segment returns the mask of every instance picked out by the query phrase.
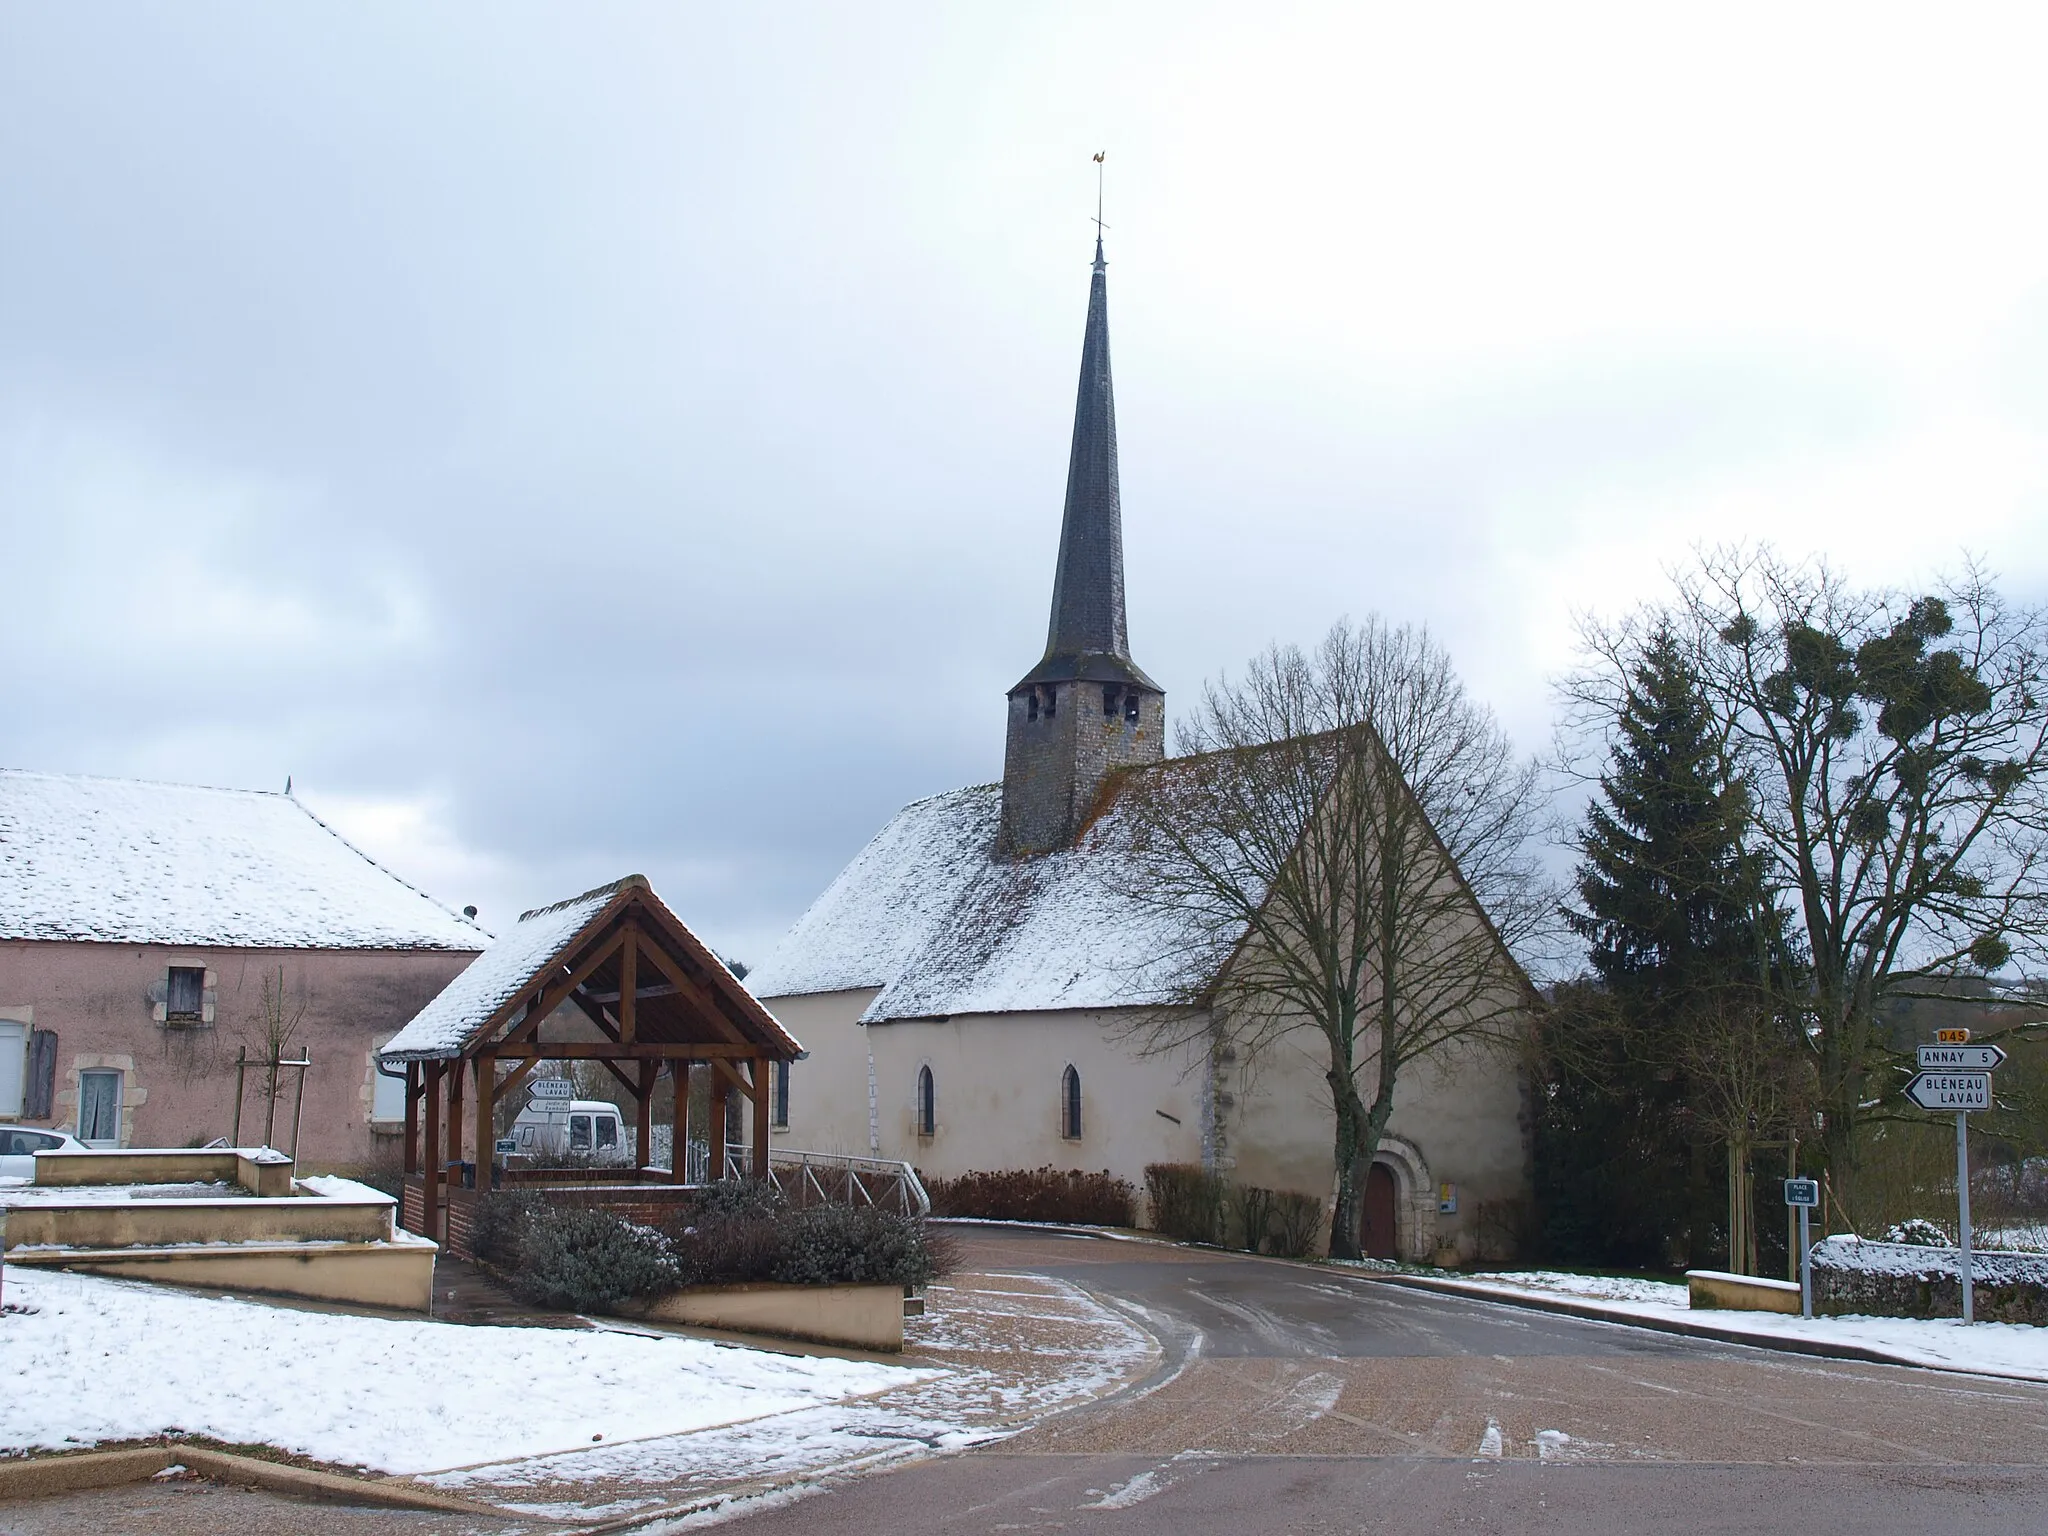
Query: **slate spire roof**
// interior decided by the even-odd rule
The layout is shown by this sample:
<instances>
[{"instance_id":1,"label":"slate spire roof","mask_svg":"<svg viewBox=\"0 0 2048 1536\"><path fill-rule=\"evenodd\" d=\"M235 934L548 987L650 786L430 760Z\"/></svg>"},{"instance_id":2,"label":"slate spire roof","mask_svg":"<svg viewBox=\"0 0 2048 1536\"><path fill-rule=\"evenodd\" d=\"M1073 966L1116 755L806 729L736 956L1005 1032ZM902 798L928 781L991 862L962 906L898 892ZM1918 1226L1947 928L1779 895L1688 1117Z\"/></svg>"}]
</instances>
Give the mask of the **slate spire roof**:
<instances>
[{"instance_id":1,"label":"slate spire roof","mask_svg":"<svg viewBox=\"0 0 2048 1536\"><path fill-rule=\"evenodd\" d=\"M1046 653L1036 667L1016 686L1080 679L1130 683L1158 691L1157 687L1131 660L1127 634L1117 445L1106 301L1106 266L1099 230L1093 266L1060 543Z\"/></svg>"}]
</instances>

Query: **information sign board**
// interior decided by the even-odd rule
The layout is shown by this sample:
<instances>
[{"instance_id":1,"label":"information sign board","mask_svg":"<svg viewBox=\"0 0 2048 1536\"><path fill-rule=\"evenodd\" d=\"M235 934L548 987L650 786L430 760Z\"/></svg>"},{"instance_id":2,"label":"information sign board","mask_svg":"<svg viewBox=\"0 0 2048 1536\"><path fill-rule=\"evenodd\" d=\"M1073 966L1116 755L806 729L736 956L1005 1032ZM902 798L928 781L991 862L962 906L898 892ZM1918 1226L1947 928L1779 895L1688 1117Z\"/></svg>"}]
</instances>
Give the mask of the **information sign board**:
<instances>
[{"instance_id":1,"label":"information sign board","mask_svg":"<svg viewBox=\"0 0 2048 1536\"><path fill-rule=\"evenodd\" d=\"M1788 1207L1817 1208L1820 1203L1820 1190L1818 1180L1809 1178L1790 1178L1783 1181L1784 1201Z\"/></svg>"},{"instance_id":2,"label":"information sign board","mask_svg":"<svg viewBox=\"0 0 2048 1536\"><path fill-rule=\"evenodd\" d=\"M1952 1071L1985 1072L1994 1070L2006 1060L2006 1052L1994 1045L1923 1045L1918 1047L1918 1066L1924 1071Z\"/></svg>"},{"instance_id":3,"label":"information sign board","mask_svg":"<svg viewBox=\"0 0 2048 1536\"><path fill-rule=\"evenodd\" d=\"M1905 1087L1906 1096L1923 1109L1962 1112L1991 1108L1990 1075L1985 1072L1920 1072Z\"/></svg>"}]
</instances>

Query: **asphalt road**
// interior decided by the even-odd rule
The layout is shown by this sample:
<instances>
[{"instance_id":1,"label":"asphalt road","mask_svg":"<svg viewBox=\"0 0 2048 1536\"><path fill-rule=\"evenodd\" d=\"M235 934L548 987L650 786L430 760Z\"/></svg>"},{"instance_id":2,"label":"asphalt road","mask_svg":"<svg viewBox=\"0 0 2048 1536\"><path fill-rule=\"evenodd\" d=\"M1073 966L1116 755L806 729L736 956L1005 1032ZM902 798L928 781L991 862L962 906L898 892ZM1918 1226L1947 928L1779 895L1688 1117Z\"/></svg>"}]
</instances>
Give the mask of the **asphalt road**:
<instances>
[{"instance_id":1,"label":"asphalt road","mask_svg":"<svg viewBox=\"0 0 2048 1536\"><path fill-rule=\"evenodd\" d=\"M2048 1532L2048 1387L1784 1355L1404 1289L1333 1270L1152 1245L987 1228L965 1230L966 1270L1058 1275L1127 1312L1163 1340L1163 1360L1148 1379L1000 1444L847 1479L808 1497L777 1496L721 1525L742 1536L808 1536L842 1531L937 1536L1076 1530L1116 1536L1365 1532L1385 1536L1472 1532L1703 1536L1791 1529L1801 1536ZM141 1485L0 1508L0 1533L149 1532L153 1536L257 1536L284 1531L532 1533L531 1524L324 1505L211 1484Z\"/></svg>"},{"instance_id":2,"label":"asphalt road","mask_svg":"<svg viewBox=\"0 0 2048 1536\"><path fill-rule=\"evenodd\" d=\"M1131 1313L1163 1339L1166 1355L1151 1379L993 1448L916 1463L730 1522L747 1534L887 1529L895 1536L1064 1530L1191 1536L1206 1532L1756 1532L2048 1531L2048 1388L1776 1354L1408 1290L1327 1270L1149 1245L974 1228L966 1268L1057 1274Z\"/></svg>"}]
</instances>

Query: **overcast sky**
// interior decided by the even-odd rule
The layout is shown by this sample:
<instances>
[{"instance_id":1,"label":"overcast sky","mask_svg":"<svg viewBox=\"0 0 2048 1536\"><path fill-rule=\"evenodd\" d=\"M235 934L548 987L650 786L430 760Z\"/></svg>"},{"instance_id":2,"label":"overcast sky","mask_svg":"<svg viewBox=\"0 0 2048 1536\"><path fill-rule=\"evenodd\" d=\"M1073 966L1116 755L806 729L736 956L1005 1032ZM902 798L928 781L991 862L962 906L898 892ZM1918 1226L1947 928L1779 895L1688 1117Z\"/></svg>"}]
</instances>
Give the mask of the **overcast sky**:
<instances>
[{"instance_id":1,"label":"overcast sky","mask_svg":"<svg viewBox=\"0 0 2048 1536\"><path fill-rule=\"evenodd\" d=\"M2048 102L2030 13L1770 7L1622 8L744 5L0 5L0 656L0 763L298 791L397 871L491 922L637 869L715 946L754 960L902 802L1000 773L1004 692L1042 650L1086 295L1096 149L1107 149L1110 285L1133 651L1175 704L1273 638L1311 640L1342 613L1426 622L1524 745L1543 748L1576 611L1615 613L1651 595L1700 541L1765 537L1872 582L1908 582L1981 554L2015 597L2048 598Z\"/></svg>"}]
</instances>

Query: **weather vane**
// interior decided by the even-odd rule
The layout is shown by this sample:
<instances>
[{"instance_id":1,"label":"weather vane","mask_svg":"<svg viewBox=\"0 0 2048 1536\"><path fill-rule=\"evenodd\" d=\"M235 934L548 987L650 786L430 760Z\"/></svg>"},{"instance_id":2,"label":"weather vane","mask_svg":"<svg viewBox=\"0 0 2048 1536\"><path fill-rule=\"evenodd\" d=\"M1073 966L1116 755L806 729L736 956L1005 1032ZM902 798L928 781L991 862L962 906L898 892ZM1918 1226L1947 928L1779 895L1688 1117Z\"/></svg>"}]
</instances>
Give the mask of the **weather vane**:
<instances>
[{"instance_id":1,"label":"weather vane","mask_svg":"<svg viewBox=\"0 0 2048 1536\"><path fill-rule=\"evenodd\" d=\"M1106 150L1096 152L1092 158L1098 169L1098 211L1094 220L1098 228L1098 243L1100 242L1101 234L1106 227L1102 220L1103 204L1103 184Z\"/></svg>"}]
</instances>

